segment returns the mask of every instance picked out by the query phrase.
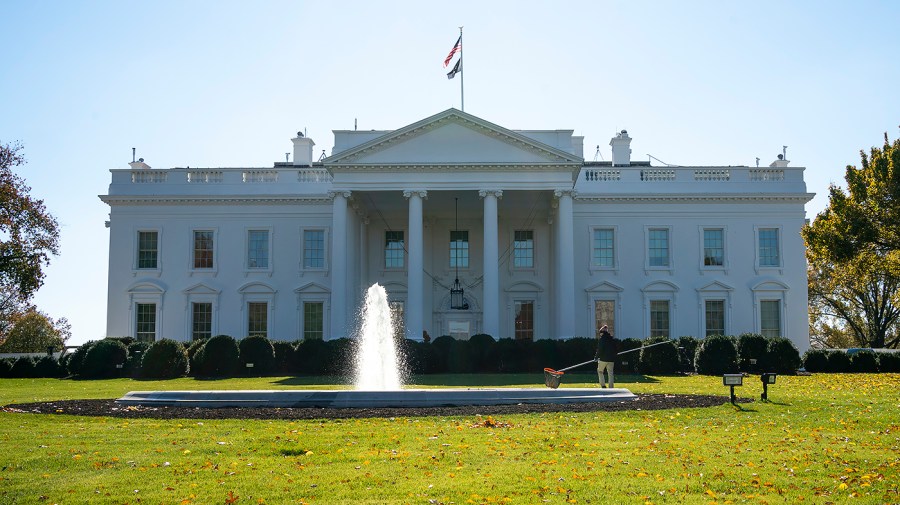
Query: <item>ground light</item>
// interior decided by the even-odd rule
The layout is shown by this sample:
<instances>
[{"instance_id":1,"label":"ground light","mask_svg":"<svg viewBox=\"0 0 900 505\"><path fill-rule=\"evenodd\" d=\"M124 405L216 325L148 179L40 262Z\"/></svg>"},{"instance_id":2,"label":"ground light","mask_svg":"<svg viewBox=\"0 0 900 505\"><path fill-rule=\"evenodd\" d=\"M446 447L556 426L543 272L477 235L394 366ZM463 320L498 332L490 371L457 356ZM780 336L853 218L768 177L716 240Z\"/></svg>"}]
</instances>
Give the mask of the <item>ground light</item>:
<instances>
[{"instance_id":1,"label":"ground light","mask_svg":"<svg viewBox=\"0 0 900 505\"><path fill-rule=\"evenodd\" d=\"M776 383L777 373L762 373L761 376L761 381L763 385L763 391L761 395L761 401L768 401L767 390L767 385Z\"/></svg>"},{"instance_id":2,"label":"ground light","mask_svg":"<svg viewBox=\"0 0 900 505\"><path fill-rule=\"evenodd\" d=\"M736 404L736 398L734 388L742 385L743 375L741 374L723 374L723 385L730 386L730 399L732 404Z\"/></svg>"}]
</instances>

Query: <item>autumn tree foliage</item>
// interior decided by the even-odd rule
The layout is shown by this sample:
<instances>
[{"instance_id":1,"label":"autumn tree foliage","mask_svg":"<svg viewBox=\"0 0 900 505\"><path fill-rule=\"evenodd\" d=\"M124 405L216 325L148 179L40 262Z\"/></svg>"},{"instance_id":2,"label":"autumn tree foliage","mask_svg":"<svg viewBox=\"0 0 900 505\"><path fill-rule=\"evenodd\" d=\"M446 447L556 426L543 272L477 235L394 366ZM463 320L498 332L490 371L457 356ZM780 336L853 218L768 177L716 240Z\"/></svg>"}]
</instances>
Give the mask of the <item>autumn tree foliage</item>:
<instances>
[{"instance_id":1,"label":"autumn tree foliage","mask_svg":"<svg viewBox=\"0 0 900 505\"><path fill-rule=\"evenodd\" d=\"M56 219L47 211L42 200L33 198L30 194L31 189L19 175L14 172L12 168L24 165L25 160L19 143L7 144L0 143L0 287L27 300L42 285L44 277L44 269L49 263L51 255L58 255L59 241L59 228Z\"/></svg>"},{"instance_id":2,"label":"autumn tree foliage","mask_svg":"<svg viewBox=\"0 0 900 505\"><path fill-rule=\"evenodd\" d=\"M48 347L52 347L58 351L62 349L71 335L71 326L65 318L55 320L47 315L32 308L22 315L17 316L13 325L0 345L0 352L7 353L25 353L46 352Z\"/></svg>"},{"instance_id":3,"label":"autumn tree foliage","mask_svg":"<svg viewBox=\"0 0 900 505\"><path fill-rule=\"evenodd\" d=\"M900 138L891 143L885 133L883 147L872 147L869 153L861 151L861 167L847 166L845 178L847 190L833 184L829 190L829 205L802 231L807 247L811 333L813 340L827 347L845 347L849 342L859 347L896 348L900 342L900 230Z\"/></svg>"}]
</instances>

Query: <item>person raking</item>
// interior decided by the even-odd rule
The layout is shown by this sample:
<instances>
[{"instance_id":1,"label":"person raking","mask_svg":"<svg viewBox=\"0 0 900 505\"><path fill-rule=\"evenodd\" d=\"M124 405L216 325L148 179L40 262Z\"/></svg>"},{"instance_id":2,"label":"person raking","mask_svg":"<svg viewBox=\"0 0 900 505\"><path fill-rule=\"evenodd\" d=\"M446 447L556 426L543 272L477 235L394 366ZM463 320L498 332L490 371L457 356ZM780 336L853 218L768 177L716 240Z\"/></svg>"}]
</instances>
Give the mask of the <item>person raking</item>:
<instances>
[{"instance_id":1,"label":"person raking","mask_svg":"<svg viewBox=\"0 0 900 505\"><path fill-rule=\"evenodd\" d=\"M607 325L603 325L600 329L599 336L595 358L597 362L598 379L602 388L607 388L606 381L604 377L604 371L608 378L608 388L614 388L614 366L617 355L618 342L609 331Z\"/></svg>"}]
</instances>

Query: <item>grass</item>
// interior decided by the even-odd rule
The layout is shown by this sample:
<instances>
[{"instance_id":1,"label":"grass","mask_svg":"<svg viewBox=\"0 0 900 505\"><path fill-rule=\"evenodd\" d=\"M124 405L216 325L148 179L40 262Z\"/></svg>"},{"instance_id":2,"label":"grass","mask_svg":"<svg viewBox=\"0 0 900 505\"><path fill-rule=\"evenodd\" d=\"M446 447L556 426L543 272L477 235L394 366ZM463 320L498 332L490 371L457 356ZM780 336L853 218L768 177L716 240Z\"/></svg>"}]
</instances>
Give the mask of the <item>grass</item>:
<instances>
[{"instance_id":1,"label":"grass","mask_svg":"<svg viewBox=\"0 0 900 505\"><path fill-rule=\"evenodd\" d=\"M491 418L474 416L312 421L134 420L0 413L0 503L216 504L349 503L830 503L900 503L900 374L850 375L781 376L769 390L770 402L680 410L513 415ZM73 398L112 398L134 389L258 389L335 387L319 378L264 378L260 379L141 381L0 380L0 404ZM636 377L619 378L633 392L728 394L719 377ZM459 376L422 377L422 386L540 385L539 375ZM565 386L591 387L592 374L566 374ZM737 395L759 399L762 384L750 377Z\"/></svg>"}]
</instances>

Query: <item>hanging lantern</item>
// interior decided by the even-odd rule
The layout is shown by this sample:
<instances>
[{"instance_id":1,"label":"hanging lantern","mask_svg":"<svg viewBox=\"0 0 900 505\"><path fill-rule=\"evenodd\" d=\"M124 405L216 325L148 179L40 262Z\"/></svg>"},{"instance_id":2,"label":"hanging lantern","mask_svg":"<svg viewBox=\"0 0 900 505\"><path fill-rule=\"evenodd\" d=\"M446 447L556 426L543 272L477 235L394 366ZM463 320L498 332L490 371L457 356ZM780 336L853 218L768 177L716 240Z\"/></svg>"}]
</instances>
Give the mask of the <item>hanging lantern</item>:
<instances>
[{"instance_id":1,"label":"hanging lantern","mask_svg":"<svg viewBox=\"0 0 900 505\"><path fill-rule=\"evenodd\" d=\"M450 291L450 308L456 310L463 310L467 308L464 299L464 291L459 281L458 275L459 265L459 260L458 256L454 256L454 261L456 269L456 277ZM458 198L455 198L455 211L456 231L458 231Z\"/></svg>"}]
</instances>

